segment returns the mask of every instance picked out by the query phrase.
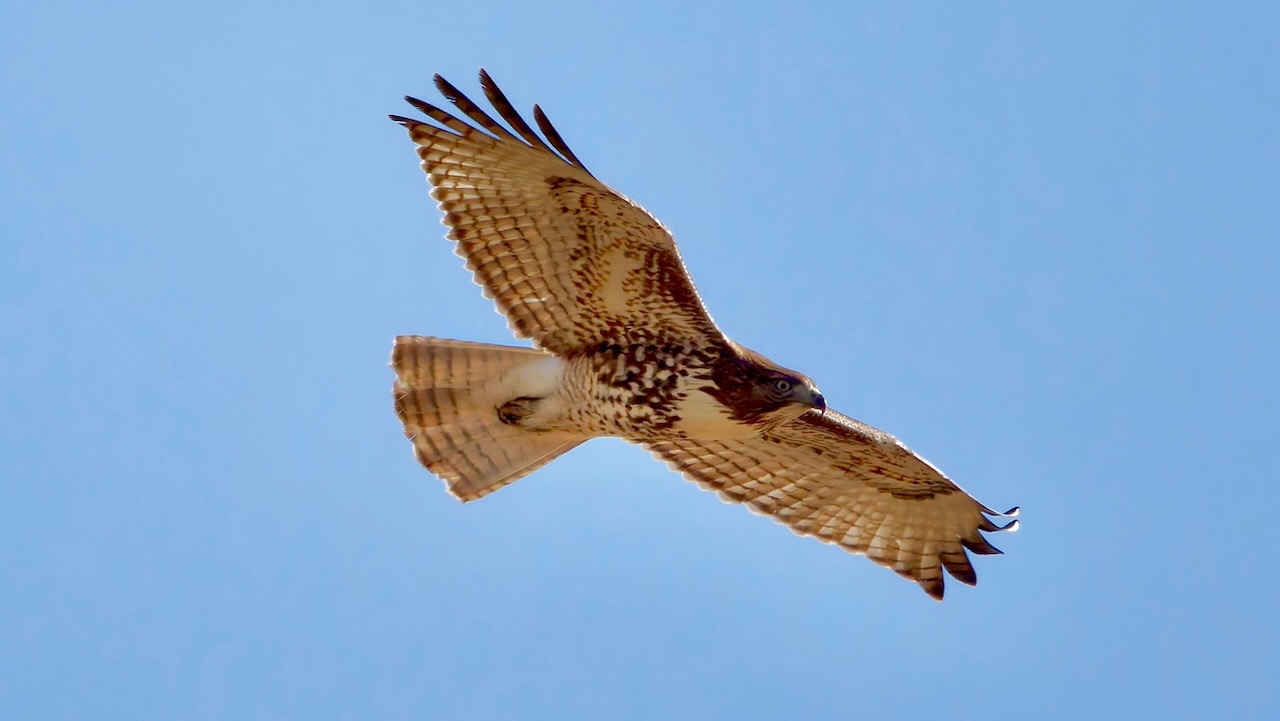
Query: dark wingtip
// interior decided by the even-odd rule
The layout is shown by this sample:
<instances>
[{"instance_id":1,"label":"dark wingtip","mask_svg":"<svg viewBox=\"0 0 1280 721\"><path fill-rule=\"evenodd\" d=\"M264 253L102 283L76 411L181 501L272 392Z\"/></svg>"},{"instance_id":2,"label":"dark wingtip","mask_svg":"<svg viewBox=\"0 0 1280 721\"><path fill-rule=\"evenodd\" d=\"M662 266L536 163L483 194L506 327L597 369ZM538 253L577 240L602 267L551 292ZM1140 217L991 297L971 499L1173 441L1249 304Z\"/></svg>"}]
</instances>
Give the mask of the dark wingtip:
<instances>
[{"instance_id":1,"label":"dark wingtip","mask_svg":"<svg viewBox=\"0 0 1280 721\"><path fill-rule=\"evenodd\" d=\"M942 551L939 557L942 566L953 578L966 585L973 586L977 581L977 575L968 556L960 549Z\"/></svg>"},{"instance_id":2,"label":"dark wingtip","mask_svg":"<svg viewBox=\"0 0 1280 721\"><path fill-rule=\"evenodd\" d=\"M1015 519L1003 525L998 525L990 519L983 517L978 529L985 532L1016 532L1020 527L1020 522L1016 519L1020 512L1021 508L1016 506L1002 513L984 507L983 513L987 515L1003 518Z\"/></svg>"},{"instance_id":3,"label":"dark wingtip","mask_svg":"<svg viewBox=\"0 0 1280 721\"><path fill-rule=\"evenodd\" d=\"M941 577L925 581L918 581L918 583L927 595L939 602L944 601L945 589L945 584Z\"/></svg>"},{"instance_id":4,"label":"dark wingtip","mask_svg":"<svg viewBox=\"0 0 1280 721\"><path fill-rule=\"evenodd\" d=\"M431 104L412 96L405 96L405 101L423 113L430 115L435 109Z\"/></svg>"},{"instance_id":5,"label":"dark wingtip","mask_svg":"<svg viewBox=\"0 0 1280 721\"><path fill-rule=\"evenodd\" d=\"M1015 532L1020 526L1019 521L1015 520L1003 525L998 525L989 519L983 518L977 529L986 533L1002 532Z\"/></svg>"},{"instance_id":6,"label":"dark wingtip","mask_svg":"<svg viewBox=\"0 0 1280 721\"><path fill-rule=\"evenodd\" d=\"M410 127L415 124L419 124L419 121L404 116L393 114L389 114L388 117L393 121L406 127Z\"/></svg>"},{"instance_id":7,"label":"dark wingtip","mask_svg":"<svg viewBox=\"0 0 1280 721\"><path fill-rule=\"evenodd\" d=\"M963 539L960 541L964 548L978 555L1002 555L1003 551L991 544L983 537L979 534L975 534L975 540Z\"/></svg>"},{"instance_id":8,"label":"dark wingtip","mask_svg":"<svg viewBox=\"0 0 1280 721\"><path fill-rule=\"evenodd\" d=\"M552 146L574 165L589 175L591 173L565 142L539 105L535 103L533 110L535 121Z\"/></svg>"},{"instance_id":9,"label":"dark wingtip","mask_svg":"<svg viewBox=\"0 0 1280 721\"><path fill-rule=\"evenodd\" d=\"M434 84L441 95L451 102L455 102L460 98L465 98L465 96L459 89L444 78L441 74L437 73L433 77Z\"/></svg>"}]
</instances>

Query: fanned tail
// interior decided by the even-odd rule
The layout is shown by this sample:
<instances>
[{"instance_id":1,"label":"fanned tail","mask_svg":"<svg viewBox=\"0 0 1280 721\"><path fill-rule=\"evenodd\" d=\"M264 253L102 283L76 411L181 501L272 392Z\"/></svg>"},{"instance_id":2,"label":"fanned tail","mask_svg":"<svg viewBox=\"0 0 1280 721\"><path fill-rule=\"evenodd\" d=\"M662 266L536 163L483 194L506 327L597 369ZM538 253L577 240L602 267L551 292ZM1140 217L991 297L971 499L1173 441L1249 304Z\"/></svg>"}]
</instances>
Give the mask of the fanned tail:
<instances>
[{"instance_id":1,"label":"fanned tail","mask_svg":"<svg viewBox=\"0 0 1280 721\"><path fill-rule=\"evenodd\" d=\"M391 360L397 376L394 386L395 407L420 463L445 481L450 492L464 502L479 498L527 475L587 439L578 436L531 431L502 419L499 409L514 398L548 396L558 381L558 360L548 354L531 349L413 336L397 336Z\"/></svg>"}]
</instances>

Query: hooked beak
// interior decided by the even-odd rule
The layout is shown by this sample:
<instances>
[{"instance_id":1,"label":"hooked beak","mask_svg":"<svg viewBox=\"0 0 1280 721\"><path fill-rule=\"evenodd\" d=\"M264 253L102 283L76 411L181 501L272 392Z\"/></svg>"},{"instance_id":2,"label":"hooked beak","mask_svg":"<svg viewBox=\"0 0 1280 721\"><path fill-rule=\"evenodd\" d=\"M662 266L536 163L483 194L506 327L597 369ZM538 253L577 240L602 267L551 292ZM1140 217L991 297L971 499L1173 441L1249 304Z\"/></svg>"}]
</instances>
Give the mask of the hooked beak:
<instances>
[{"instance_id":1,"label":"hooked beak","mask_svg":"<svg viewBox=\"0 0 1280 721\"><path fill-rule=\"evenodd\" d=\"M810 403L811 407L817 410L824 415L827 408L826 402L824 397L815 387L811 391L811 396Z\"/></svg>"}]
</instances>

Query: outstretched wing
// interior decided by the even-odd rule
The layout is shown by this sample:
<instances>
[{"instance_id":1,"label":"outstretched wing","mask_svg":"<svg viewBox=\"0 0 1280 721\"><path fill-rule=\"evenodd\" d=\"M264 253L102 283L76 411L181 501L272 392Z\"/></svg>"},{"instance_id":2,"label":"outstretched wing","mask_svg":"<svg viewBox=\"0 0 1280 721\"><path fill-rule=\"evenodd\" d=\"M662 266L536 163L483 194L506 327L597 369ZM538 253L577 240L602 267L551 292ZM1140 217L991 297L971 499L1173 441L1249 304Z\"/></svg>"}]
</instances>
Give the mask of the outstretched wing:
<instances>
[{"instance_id":1,"label":"outstretched wing","mask_svg":"<svg viewBox=\"0 0 1280 721\"><path fill-rule=\"evenodd\" d=\"M1000 528L986 516L1016 516L1017 508L1000 515L984 506L891 436L833 411L809 413L749 440L719 441L674 440L650 443L645 445L678 472L729 501L740 502L791 527L797 534L810 535L867 557L918 583L931 597L941 600L944 592L943 568L963 583L974 585L977 577L965 550L980 554L1001 553L979 533L1016 529L1016 521Z\"/></svg>"},{"instance_id":2,"label":"outstretched wing","mask_svg":"<svg viewBox=\"0 0 1280 721\"><path fill-rule=\"evenodd\" d=\"M706 344L723 338L698 297L669 232L645 210L593 178L536 105L533 114L546 142L525 122L483 69L480 82L491 104L516 133L501 125L439 75L434 76L437 89L478 128L439 108L411 97L406 100L442 127L401 116L390 116L407 128L418 152L459 253L519 336L531 338L537 346L562 354L605 343L664 342Z\"/></svg>"}]
</instances>

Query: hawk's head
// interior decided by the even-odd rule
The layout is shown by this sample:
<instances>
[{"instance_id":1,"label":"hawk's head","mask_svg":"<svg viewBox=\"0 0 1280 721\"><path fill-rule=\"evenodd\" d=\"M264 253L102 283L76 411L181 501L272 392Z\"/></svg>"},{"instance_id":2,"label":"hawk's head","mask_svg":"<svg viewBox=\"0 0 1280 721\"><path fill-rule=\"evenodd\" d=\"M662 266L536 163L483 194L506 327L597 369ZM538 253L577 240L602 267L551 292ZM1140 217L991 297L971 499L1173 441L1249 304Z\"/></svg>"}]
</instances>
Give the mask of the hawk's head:
<instances>
[{"instance_id":1,"label":"hawk's head","mask_svg":"<svg viewBox=\"0 0 1280 721\"><path fill-rule=\"evenodd\" d=\"M801 373L779 366L762 355L744 347L736 346L736 354L723 360L714 375L715 387L706 389L729 410L731 418L754 425L771 426L793 420L811 409L826 411L825 399L813 381Z\"/></svg>"}]
</instances>

